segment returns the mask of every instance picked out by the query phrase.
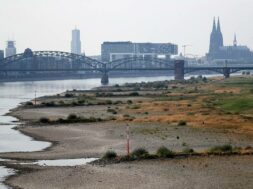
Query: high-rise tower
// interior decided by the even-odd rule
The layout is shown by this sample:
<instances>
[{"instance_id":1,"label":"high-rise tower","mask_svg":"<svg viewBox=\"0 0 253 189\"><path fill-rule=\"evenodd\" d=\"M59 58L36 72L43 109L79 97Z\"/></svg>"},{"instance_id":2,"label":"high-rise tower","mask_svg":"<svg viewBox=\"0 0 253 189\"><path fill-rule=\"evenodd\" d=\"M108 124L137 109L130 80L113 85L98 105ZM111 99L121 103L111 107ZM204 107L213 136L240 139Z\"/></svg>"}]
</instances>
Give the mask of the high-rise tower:
<instances>
[{"instance_id":1,"label":"high-rise tower","mask_svg":"<svg viewBox=\"0 0 253 189\"><path fill-rule=\"evenodd\" d=\"M5 57L7 57L15 55L16 53L15 41L7 41L7 46L5 50Z\"/></svg>"},{"instance_id":2,"label":"high-rise tower","mask_svg":"<svg viewBox=\"0 0 253 189\"><path fill-rule=\"evenodd\" d=\"M80 56L81 52L81 47L80 34L80 30L76 29L74 29L73 31L72 29L72 34L71 49L71 53L75 54L79 54Z\"/></svg>"}]
</instances>

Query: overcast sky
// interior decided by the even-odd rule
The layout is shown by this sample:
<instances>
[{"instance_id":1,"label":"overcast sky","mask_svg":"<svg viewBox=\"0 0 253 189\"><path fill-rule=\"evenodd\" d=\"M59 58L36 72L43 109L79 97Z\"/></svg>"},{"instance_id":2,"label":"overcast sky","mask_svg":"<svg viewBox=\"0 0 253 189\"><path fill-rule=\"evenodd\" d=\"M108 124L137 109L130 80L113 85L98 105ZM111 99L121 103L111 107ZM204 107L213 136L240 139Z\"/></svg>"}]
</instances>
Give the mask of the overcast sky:
<instances>
[{"instance_id":1,"label":"overcast sky","mask_svg":"<svg viewBox=\"0 0 253 189\"><path fill-rule=\"evenodd\" d=\"M253 0L0 0L0 49L5 49L5 42L9 39L15 39L18 52L23 52L25 48L29 47L33 50L51 50L70 51L71 31L76 25L81 31L82 50L88 55L93 55L100 54L100 44L104 41L123 41L146 42L171 42L179 45L179 51L182 51L182 45L187 44L192 45L187 48L187 53L200 55L204 55L207 52L209 44L209 37L212 27L212 21L214 16L219 16L221 21L222 30L225 44L232 44L234 33L237 33L238 43L246 45L253 49Z\"/></svg>"}]
</instances>

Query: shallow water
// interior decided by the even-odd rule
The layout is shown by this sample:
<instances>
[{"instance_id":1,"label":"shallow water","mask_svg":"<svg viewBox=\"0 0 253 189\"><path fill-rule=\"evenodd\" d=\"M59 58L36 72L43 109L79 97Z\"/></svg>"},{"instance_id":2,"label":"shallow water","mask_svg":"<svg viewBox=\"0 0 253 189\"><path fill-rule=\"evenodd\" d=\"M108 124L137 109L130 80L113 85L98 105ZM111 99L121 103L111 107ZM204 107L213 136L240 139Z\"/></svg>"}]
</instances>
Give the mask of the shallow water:
<instances>
[{"instance_id":1,"label":"shallow water","mask_svg":"<svg viewBox=\"0 0 253 189\"><path fill-rule=\"evenodd\" d=\"M17 107L20 103L28 101L35 97L35 90L36 92L36 97L61 93L67 90L79 89L80 90L88 90L100 86L100 79L85 79L81 80L64 80L54 81L16 82L12 82L0 83L0 152L17 152L26 151L26 152L42 150L50 146L50 143L46 142L35 141L30 137L24 135L18 131L11 129L18 125L18 120L12 117L8 116L4 116L11 109ZM110 79L110 85L146 81L154 81L169 80L173 77L167 77L150 77L128 78L114 78ZM59 166L63 165L66 166L77 165L86 163L86 159L69 160L41 161L37 163L43 165L45 164ZM0 166L0 183L7 176L12 174L15 172L13 170ZM7 187L2 184L0 184L0 189L7 189Z\"/></svg>"},{"instance_id":2,"label":"shallow water","mask_svg":"<svg viewBox=\"0 0 253 189\"><path fill-rule=\"evenodd\" d=\"M68 159L52 160L41 160L34 163L32 163L38 165L43 166L69 166L86 165L88 163L92 162L98 159L99 158L84 158L80 159Z\"/></svg>"},{"instance_id":3,"label":"shallow water","mask_svg":"<svg viewBox=\"0 0 253 189\"><path fill-rule=\"evenodd\" d=\"M6 152L35 151L42 150L50 145L50 143L46 142L35 141L31 138L22 134L19 131L11 129L19 124L15 118L8 116L4 116L11 109L17 107L20 103L28 101L35 97L35 90L36 92L36 97L61 93L67 90L71 90L75 89L80 90L88 90L100 86L100 79L82 79L78 80L64 80L54 81L16 82L12 82L0 83L0 152ZM167 80L171 80L175 77L169 76L163 76L159 77L147 77L125 78L110 78L110 85L127 83L146 82L158 81ZM69 166L81 164L82 165L86 163L84 159L78 159L76 160L59 160L39 161L38 164L44 165L65 166ZM14 171L0 166L0 183L7 176L14 173ZM0 189L7 189L7 187L0 184ZM193 75L187 75L186 79L191 77ZM210 75L208 77L218 76L216 75Z\"/></svg>"},{"instance_id":4,"label":"shallow water","mask_svg":"<svg viewBox=\"0 0 253 189\"><path fill-rule=\"evenodd\" d=\"M0 189L10 189L8 187L1 183L5 180L5 177L12 175L16 174L14 173L16 172L12 170L2 166L0 166Z\"/></svg>"}]
</instances>

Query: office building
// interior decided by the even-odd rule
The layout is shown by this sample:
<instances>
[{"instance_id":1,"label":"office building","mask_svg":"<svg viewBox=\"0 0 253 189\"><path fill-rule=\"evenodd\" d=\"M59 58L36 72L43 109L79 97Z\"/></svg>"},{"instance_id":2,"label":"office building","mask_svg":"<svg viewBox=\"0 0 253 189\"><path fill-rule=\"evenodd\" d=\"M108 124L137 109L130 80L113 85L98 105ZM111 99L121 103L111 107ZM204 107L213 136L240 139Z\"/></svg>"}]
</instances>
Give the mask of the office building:
<instances>
[{"instance_id":1,"label":"office building","mask_svg":"<svg viewBox=\"0 0 253 189\"><path fill-rule=\"evenodd\" d=\"M164 56L169 59L171 55L175 55L178 54L178 46L174 44L168 43L135 43L128 41L126 42L104 42L101 46L101 58L103 62L109 62L118 59L136 56L141 56L143 57L148 56L155 57Z\"/></svg>"},{"instance_id":2,"label":"office building","mask_svg":"<svg viewBox=\"0 0 253 189\"><path fill-rule=\"evenodd\" d=\"M81 45L80 34L80 30L76 29L74 29L73 31L72 29L72 34L71 49L71 53L76 54L82 55L81 54Z\"/></svg>"},{"instance_id":3,"label":"office building","mask_svg":"<svg viewBox=\"0 0 253 189\"><path fill-rule=\"evenodd\" d=\"M15 55L16 53L15 41L7 41L7 46L5 50L5 57L7 57Z\"/></svg>"}]
</instances>

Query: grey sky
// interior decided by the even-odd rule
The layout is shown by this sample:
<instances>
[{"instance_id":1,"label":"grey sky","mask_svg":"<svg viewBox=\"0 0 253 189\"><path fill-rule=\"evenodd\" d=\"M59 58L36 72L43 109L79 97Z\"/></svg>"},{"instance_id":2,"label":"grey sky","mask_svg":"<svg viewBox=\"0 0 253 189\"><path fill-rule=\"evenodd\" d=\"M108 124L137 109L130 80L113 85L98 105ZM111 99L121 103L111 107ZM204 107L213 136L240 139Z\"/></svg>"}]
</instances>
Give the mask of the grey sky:
<instances>
[{"instance_id":1,"label":"grey sky","mask_svg":"<svg viewBox=\"0 0 253 189\"><path fill-rule=\"evenodd\" d=\"M253 1L251 0L0 0L0 49L5 49L5 41L12 39L16 40L18 52L22 52L25 48L29 47L33 50L55 50L70 51L71 30L76 26L81 30L82 49L89 55L100 54L100 44L104 41L127 41L127 40L139 42L172 42L179 45L179 50L182 51L181 45L189 44L193 45L187 49L187 53L202 55L208 50L209 38L212 26L212 21L214 16L220 16L222 29L224 37L225 44L231 44L233 39L234 32L237 33L239 44L246 44L253 50Z\"/></svg>"}]
</instances>

